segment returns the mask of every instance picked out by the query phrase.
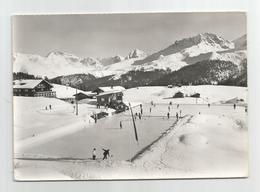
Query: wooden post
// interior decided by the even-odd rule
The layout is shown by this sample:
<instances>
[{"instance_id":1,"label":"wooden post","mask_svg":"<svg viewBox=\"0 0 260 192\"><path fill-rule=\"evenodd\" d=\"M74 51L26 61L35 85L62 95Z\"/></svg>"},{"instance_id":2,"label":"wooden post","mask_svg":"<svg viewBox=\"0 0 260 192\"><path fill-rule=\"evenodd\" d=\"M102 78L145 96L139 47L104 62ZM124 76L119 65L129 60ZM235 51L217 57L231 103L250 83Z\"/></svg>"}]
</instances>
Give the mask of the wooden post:
<instances>
[{"instance_id":1,"label":"wooden post","mask_svg":"<svg viewBox=\"0 0 260 192\"><path fill-rule=\"evenodd\" d=\"M77 87L76 89L75 101L76 105L76 115L78 115L78 107L77 94Z\"/></svg>"}]
</instances>

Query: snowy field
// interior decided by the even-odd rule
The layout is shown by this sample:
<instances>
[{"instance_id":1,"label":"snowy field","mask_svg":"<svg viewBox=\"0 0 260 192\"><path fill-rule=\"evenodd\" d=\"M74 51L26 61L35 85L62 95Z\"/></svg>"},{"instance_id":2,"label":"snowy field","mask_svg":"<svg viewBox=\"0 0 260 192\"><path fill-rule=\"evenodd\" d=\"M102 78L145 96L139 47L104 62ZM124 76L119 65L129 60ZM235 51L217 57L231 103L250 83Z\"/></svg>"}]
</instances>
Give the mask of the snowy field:
<instances>
[{"instance_id":1,"label":"snowy field","mask_svg":"<svg viewBox=\"0 0 260 192\"><path fill-rule=\"evenodd\" d=\"M19 180L35 180L39 179L48 180L59 179L63 180L74 179L125 179L148 178L188 178L197 177L201 178L210 177L247 177L248 158L247 143L247 113L244 108L247 103L247 88L218 86L188 86L178 88L156 87L142 87L129 89L124 92L124 100L134 105L133 112L140 112L139 102L143 104L143 115L141 120L137 118L136 123L139 138L139 142L135 141L133 125L129 111L101 119L95 124L90 116L97 111L96 106L82 102L79 106L79 115L76 117L73 105L57 99L14 97L14 156L15 178ZM174 99L164 99L174 95L176 91L181 91L185 94L201 93L201 99L188 98ZM109 148L112 156L107 160L102 160L102 148ZM234 109L233 104L220 104L235 98L244 100ZM91 152L94 147L97 148L97 161L91 160ZM175 114L181 112L182 118L177 121ZM51 104L52 110L44 109ZM152 100L157 106L150 106ZM170 100L174 104L169 107ZM123 127L119 129L121 120ZM171 114L167 119L167 112ZM210 108L206 103L211 103Z\"/></svg>"}]
</instances>

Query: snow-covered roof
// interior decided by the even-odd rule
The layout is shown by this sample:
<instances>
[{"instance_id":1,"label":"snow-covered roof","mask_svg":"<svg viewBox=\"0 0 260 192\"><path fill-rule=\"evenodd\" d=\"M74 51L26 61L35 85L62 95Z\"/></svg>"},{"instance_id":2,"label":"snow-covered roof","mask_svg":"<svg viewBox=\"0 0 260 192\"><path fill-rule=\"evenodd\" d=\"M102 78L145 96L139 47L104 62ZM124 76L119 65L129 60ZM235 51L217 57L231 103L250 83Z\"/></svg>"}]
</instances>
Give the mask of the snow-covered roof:
<instances>
[{"instance_id":1,"label":"snow-covered roof","mask_svg":"<svg viewBox=\"0 0 260 192\"><path fill-rule=\"evenodd\" d=\"M53 86L53 91L56 91L56 97L59 98L65 99L66 98L74 98L74 96L76 93L76 89L69 86L62 85L56 84L52 84ZM80 93L87 95L96 95L94 94L93 93L89 91L90 92L79 90L81 89L77 89L77 93L79 94Z\"/></svg>"},{"instance_id":2,"label":"snow-covered roof","mask_svg":"<svg viewBox=\"0 0 260 192\"><path fill-rule=\"evenodd\" d=\"M99 89L105 92L119 91L123 91L126 89L124 87L120 86L110 86L108 87L99 87Z\"/></svg>"},{"instance_id":3,"label":"snow-covered roof","mask_svg":"<svg viewBox=\"0 0 260 192\"><path fill-rule=\"evenodd\" d=\"M50 85L51 87L52 85L46 81L42 79L23 79L21 80L14 80L13 83L13 88L28 89L32 89L34 88L43 81L44 81Z\"/></svg>"},{"instance_id":4,"label":"snow-covered roof","mask_svg":"<svg viewBox=\"0 0 260 192\"><path fill-rule=\"evenodd\" d=\"M97 96L97 97L105 95L107 95L115 93L120 93L123 91L117 90L119 91L116 90L114 91L103 92L98 95Z\"/></svg>"}]
</instances>

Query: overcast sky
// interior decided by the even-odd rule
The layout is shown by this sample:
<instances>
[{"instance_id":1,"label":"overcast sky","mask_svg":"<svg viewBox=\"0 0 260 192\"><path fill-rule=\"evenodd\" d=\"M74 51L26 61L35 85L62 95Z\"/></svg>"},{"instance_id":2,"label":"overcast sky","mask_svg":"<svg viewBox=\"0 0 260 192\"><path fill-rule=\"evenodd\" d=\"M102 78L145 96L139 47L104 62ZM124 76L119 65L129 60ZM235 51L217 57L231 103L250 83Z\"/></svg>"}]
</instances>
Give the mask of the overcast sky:
<instances>
[{"instance_id":1,"label":"overcast sky","mask_svg":"<svg viewBox=\"0 0 260 192\"><path fill-rule=\"evenodd\" d=\"M246 33L246 19L245 14L241 13L151 13L147 14L119 14L65 15L39 16L15 16L13 19L13 44L14 52L33 54L38 54L44 56L53 51L61 51L71 53L83 57L101 57L114 56L118 54L125 56L134 48L140 49L148 53L152 53L160 50L183 38L194 36L200 33L207 32L214 33L223 37L228 40L232 40Z\"/></svg>"}]
</instances>

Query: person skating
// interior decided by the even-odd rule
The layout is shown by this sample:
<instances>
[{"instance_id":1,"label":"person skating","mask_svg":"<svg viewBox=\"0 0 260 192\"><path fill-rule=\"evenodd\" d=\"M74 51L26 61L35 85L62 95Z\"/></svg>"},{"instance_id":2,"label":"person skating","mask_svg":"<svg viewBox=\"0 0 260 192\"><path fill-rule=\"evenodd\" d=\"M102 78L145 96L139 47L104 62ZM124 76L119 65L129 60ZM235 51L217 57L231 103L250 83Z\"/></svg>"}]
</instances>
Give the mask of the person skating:
<instances>
[{"instance_id":1,"label":"person skating","mask_svg":"<svg viewBox=\"0 0 260 192\"><path fill-rule=\"evenodd\" d=\"M106 159L107 159L108 155L110 158L109 149L101 149L104 151L103 154L103 160Z\"/></svg>"},{"instance_id":2,"label":"person skating","mask_svg":"<svg viewBox=\"0 0 260 192\"><path fill-rule=\"evenodd\" d=\"M95 160L96 160L96 149L95 147L92 151L92 159Z\"/></svg>"},{"instance_id":3,"label":"person skating","mask_svg":"<svg viewBox=\"0 0 260 192\"><path fill-rule=\"evenodd\" d=\"M176 118L178 121L179 117L178 112L176 112Z\"/></svg>"}]
</instances>

